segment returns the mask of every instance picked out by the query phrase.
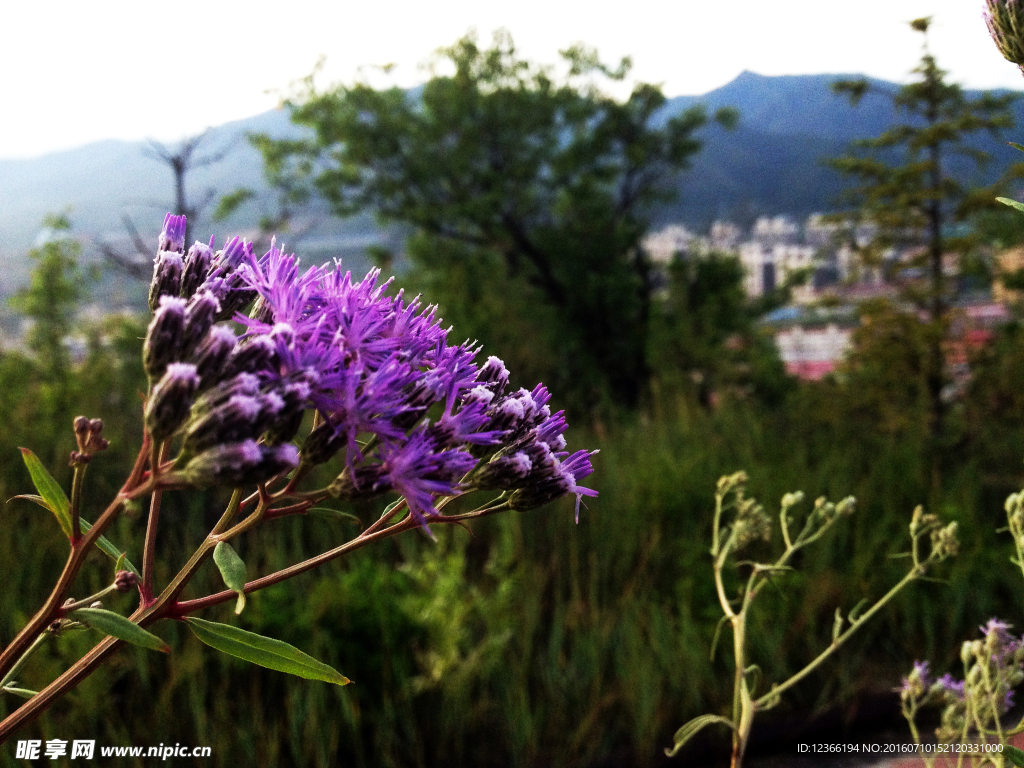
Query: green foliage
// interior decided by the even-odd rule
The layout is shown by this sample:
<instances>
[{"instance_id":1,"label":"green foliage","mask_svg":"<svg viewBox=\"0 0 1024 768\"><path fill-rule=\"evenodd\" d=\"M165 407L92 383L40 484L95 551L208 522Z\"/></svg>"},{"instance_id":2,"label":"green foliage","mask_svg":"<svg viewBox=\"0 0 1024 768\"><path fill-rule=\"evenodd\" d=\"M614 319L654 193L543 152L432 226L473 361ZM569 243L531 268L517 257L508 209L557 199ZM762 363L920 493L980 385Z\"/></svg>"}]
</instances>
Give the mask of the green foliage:
<instances>
[{"instance_id":1,"label":"green foliage","mask_svg":"<svg viewBox=\"0 0 1024 768\"><path fill-rule=\"evenodd\" d=\"M833 167L861 181L849 194L856 208L834 218L851 224L868 223L874 231L871 241L858 247L865 264L880 269L888 280L899 285L902 298L926 314L931 327L925 332L927 351L920 361L927 391L928 429L934 443L930 451L936 458L942 453L947 415L943 394L948 381L943 343L949 320L947 314L959 286L948 278L948 255L958 254L961 266L979 275L979 260L969 258L981 242L969 228L952 228L987 213L982 226L995 223L992 213L1001 207L995 198L1008 179L1024 175L1024 165L1014 164L994 186L979 186L968 181L970 166L980 171L990 160L989 154L967 144L972 135L984 131L996 135L1014 125L1011 108L1016 95L983 93L978 99L968 99L960 86L949 82L926 46L919 65L912 71L918 78L894 91L883 93L906 118L877 137L856 142L859 153L830 161ZM852 103L858 103L873 90L865 81L838 81L833 89L849 96ZM913 29L926 35L930 20L921 18L910 23ZM895 259L890 257L893 249L900 251Z\"/></svg>"},{"instance_id":2,"label":"green foliage","mask_svg":"<svg viewBox=\"0 0 1024 768\"><path fill-rule=\"evenodd\" d=\"M790 384L773 342L756 324L759 308L749 302L745 293L743 268L736 257L713 253L707 255L675 259L668 269L668 283L663 300L655 303L651 334L650 355L656 372L663 383L692 382L700 402L709 406L714 398L722 396L754 397L760 401L778 404Z\"/></svg>"},{"instance_id":3,"label":"green foliage","mask_svg":"<svg viewBox=\"0 0 1024 768\"><path fill-rule=\"evenodd\" d=\"M12 306L34 322L26 338L29 348L37 357L45 374L55 382L67 375L71 360L64 340L72 332L77 303L84 297L83 276L78 265L78 257L82 246L70 237L70 223L66 216L53 216L46 219L43 225L52 232L50 239L41 247L30 252L30 257L37 263L32 272L30 285L16 294L11 301Z\"/></svg>"},{"instance_id":4,"label":"green foliage","mask_svg":"<svg viewBox=\"0 0 1024 768\"><path fill-rule=\"evenodd\" d=\"M640 247L651 205L669 198L678 173L701 146L694 133L708 121L705 112L697 107L658 124L655 119L666 100L659 87L638 82L624 101L602 92L599 83L624 81L631 66L626 58L615 69L601 63L594 52L578 46L562 53L567 76L521 59L507 33L498 33L491 48L481 48L472 35L441 51L434 75L419 91L377 90L362 82L317 93L311 86L291 104L293 121L315 129L316 139L276 143L264 136L254 139L282 190L299 190L309 180L341 216L370 208L383 220L410 224L435 252L460 251L456 261L422 260L423 248L409 249L416 267L437 273L434 284L466 270L465 260L481 260L492 278L483 284L505 294L528 285L532 308L543 306L551 329L531 342L546 343L555 362L545 380L565 394L570 386L578 402L598 402L609 396L617 403L637 404L649 373L646 351L652 269ZM450 288L440 300L450 314L469 314L470 296ZM735 124L736 114L726 109L716 117L725 124Z\"/></svg>"}]
</instances>

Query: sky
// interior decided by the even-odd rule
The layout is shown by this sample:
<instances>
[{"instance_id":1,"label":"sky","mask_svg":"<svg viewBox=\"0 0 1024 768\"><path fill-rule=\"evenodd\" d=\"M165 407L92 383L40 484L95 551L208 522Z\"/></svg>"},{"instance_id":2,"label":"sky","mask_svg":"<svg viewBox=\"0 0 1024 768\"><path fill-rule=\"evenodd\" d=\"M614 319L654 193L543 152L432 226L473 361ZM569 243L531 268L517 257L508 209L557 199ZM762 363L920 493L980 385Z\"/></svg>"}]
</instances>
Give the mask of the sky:
<instances>
[{"instance_id":1,"label":"sky","mask_svg":"<svg viewBox=\"0 0 1024 768\"><path fill-rule=\"evenodd\" d=\"M766 0L631 0L617 4L588 0L361 0L291 0L271 3L264 0L180 0L174 4L113 0L40 1L4 8L4 42L0 47L0 87L6 112L0 119L0 159L31 157L104 139L154 139L171 142L213 126L273 109L325 57L318 85L369 77L375 83L408 86L424 81L430 54L472 30L486 43L496 28L507 28L524 57L554 64L560 50L580 41L595 48L607 62L631 55L635 79L661 84L667 96L702 94L728 83L745 69L764 75L854 73L903 82L921 55L920 37L906 25L912 19L932 15L931 49L952 80L971 88L1024 88L1021 72L997 53L981 20L982 0ZM372 67L396 64L388 79Z\"/></svg>"}]
</instances>

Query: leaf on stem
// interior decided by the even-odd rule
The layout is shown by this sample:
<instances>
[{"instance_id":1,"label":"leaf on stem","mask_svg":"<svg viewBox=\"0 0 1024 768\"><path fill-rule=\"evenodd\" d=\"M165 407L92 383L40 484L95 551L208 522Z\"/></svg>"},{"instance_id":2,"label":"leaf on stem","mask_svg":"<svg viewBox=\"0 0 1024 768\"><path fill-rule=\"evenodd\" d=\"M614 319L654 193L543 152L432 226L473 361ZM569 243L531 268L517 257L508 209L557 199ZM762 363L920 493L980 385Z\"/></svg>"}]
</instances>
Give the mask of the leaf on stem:
<instances>
[{"instance_id":1,"label":"leaf on stem","mask_svg":"<svg viewBox=\"0 0 1024 768\"><path fill-rule=\"evenodd\" d=\"M680 750L682 746L706 726L719 723L727 726L734 731L736 727L732 721L725 717L714 715L702 715L690 721L678 729L674 737L674 745L672 749L665 749L666 756L673 757Z\"/></svg>"},{"instance_id":2,"label":"leaf on stem","mask_svg":"<svg viewBox=\"0 0 1024 768\"><path fill-rule=\"evenodd\" d=\"M110 541L105 536L101 535L96 542L97 547L116 562L115 570L128 570L132 572L137 576L141 575L137 568L127 559L126 554ZM83 534L87 533L92 528L92 524L83 518L80 518L80 527Z\"/></svg>"},{"instance_id":3,"label":"leaf on stem","mask_svg":"<svg viewBox=\"0 0 1024 768\"><path fill-rule=\"evenodd\" d=\"M231 546L227 542L221 541L216 546L214 550L213 559L219 570L226 585L230 589L238 594L235 611L236 616L242 612L246 603L244 588L246 580L246 567L244 562Z\"/></svg>"},{"instance_id":4,"label":"leaf on stem","mask_svg":"<svg viewBox=\"0 0 1024 768\"><path fill-rule=\"evenodd\" d=\"M63 497L63 507L59 500L56 507L43 496L28 494L13 496L11 500L18 499L28 500L53 513L65 534L70 538L71 534L70 505L65 495ZM117 562L124 553L102 534L95 542L98 548ZM140 572L126 557L123 564L118 564L117 570L127 569L139 576ZM79 518L81 534L87 533L93 525L85 519ZM30 460L24 453L31 454L35 462L39 461L32 452L22 449L26 464L30 466L30 474L31 470ZM57 491L62 495L63 493L58 484ZM46 473L40 462L39 467Z\"/></svg>"},{"instance_id":5,"label":"leaf on stem","mask_svg":"<svg viewBox=\"0 0 1024 768\"><path fill-rule=\"evenodd\" d=\"M70 502L60 485L45 467L41 461L30 449L20 448L24 462L29 472L34 485L45 506L53 513L65 534L70 538L72 534L71 527Z\"/></svg>"},{"instance_id":6,"label":"leaf on stem","mask_svg":"<svg viewBox=\"0 0 1024 768\"><path fill-rule=\"evenodd\" d=\"M711 645L709 660L713 662L717 644L720 638L722 629L725 623L730 618L724 614L716 625L716 628Z\"/></svg>"},{"instance_id":7,"label":"leaf on stem","mask_svg":"<svg viewBox=\"0 0 1024 768\"><path fill-rule=\"evenodd\" d=\"M9 685L0 689L4 692L27 699L34 697L38 692L14 686L15 685Z\"/></svg>"},{"instance_id":8,"label":"leaf on stem","mask_svg":"<svg viewBox=\"0 0 1024 768\"><path fill-rule=\"evenodd\" d=\"M104 609L92 608L82 608L69 613L72 618L88 626L123 641L149 649L169 653L170 649L166 642L137 625L122 615Z\"/></svg>"},{"instance_id":9,"label":"leaf on stem","mask_svg":"<svg viewBox=\"0 0 1024 768\"><path fill-rule=\"evenodd\" d=\"M192 631L200 641L218 650L267 668L295 675L306 679L323 681L345 686L351 681L329 666L311 657L287 643L243 630L234 626L188 617L186 620Z\"/></svg>"},{"instance_id":10,"label":"leaf on stem","mask_svg":"<svg viewBox=\"0 0 1024 768\"><path fill-rule=\"evenodd\" d=\"M1002 745L1002 754L1013 766L1017 766L1019 768L1024 768L1024 751L1016 747L1009 745Z\"/></svg>"},{"instance_id":11,"label":"leaf on stem","mask_svg":"<svg viewBox=\"0 0 1024 768\"><path fill-rule=\"evenodd\" d=\"M308 513L323 517L334 518L357 523L361 525L362 521L359 517L351 513L346 512L325 507L315 507L308 510Z\"/></svg>"},{"instance_id":12,"label":"leaf on stem","mask_svg":"<svg viewBox=\"0 0 1024 768\"><path fill-rule=\"evenodd\" d=\"M1009 198L1001 197L997 197L996 200L1001 203L1024 213L1024 204L1018 201Z\"/></svg>"}]
</instances>

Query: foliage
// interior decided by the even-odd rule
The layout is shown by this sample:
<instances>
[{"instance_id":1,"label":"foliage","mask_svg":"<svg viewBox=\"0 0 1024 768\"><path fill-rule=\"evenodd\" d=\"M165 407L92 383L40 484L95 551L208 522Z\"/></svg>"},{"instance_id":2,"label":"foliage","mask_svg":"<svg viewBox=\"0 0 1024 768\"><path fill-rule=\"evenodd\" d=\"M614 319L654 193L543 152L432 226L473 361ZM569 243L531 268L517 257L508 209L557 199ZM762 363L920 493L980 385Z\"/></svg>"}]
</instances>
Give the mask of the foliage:
<instances>
[{"instance_id":1,"label":"foliage","mask_svg":"<svg viewBox=\"0 0 1024 768\"><path fill-rule=\"evenodd\" d=\"M289 167L311 179L339 215L370 208L383 220L411 224L427 247L410 250L415 264L447 276L449 264L417 260L425 250L447 253L459 248L463 258L480 260L494 273L496 290L505 292L525 282L533 299L548 308L553 327L547 334L557 364L551 372L558 387L573 386L577 402L597 402L609 395L614 402L636 405L644 389L649 369L645 352L650 310L651 267L640 246L652 204L669 198L677 175L701 145L694 134L708 119L700 107L659 121L665 98L657 86L638 82L624 101L603 93L598 84L624 82L631 65L626 58L614 70L581 46L563 52L566 77L520 58L508 34L500 32L490 48L481 48L470 35L441 51L432 77L419 91L377 90L363 82L319 92L311 86L291 103L293 121L316 130L316 139L282 144L258 136L256 143L275 172ZM461 314L470 297L449 292L437 298L447 311ZM735 123L735 114L727 110L718 115L723 123Z\"/></svg>"},{"instance_id":2,"label":"foliage","mask_svg":"<svg viewBox=\"0 0 1024 768\"><path fill-rule=\"evenodd\" d=\"M907 117L876 138L859 141L855 146L864 151L831 161L832 166L862 182L850 194L857 207L850 213L837 215L838 219L854 225L864 221L875 230L871 240L859 248L865 264L880 270L888 280L900 284L902 297L926 313L931 329L926 333L927 353L923 360L929 411L929 431L934 441L941 441L947 412L942 392L948 381L944 363L943 341L956 285L949 277L951 256L967 259L979 241L967 231L952 233L950 226L967 221L981 212L999 209L995 196L1006 179L1023 174L1024 166L1018 164L1007 170L1002 181L990 187L968 185L962 179L971 164L982 168L990 159L986 152L967 145L969 136L984 130L994 135L1014 126L1010 108L1016 96L1010 94L998 95L986 93L976 99L968 99L960 86L949 82L926 46L920 62L913 72L918 78L895 91L881 94ZM834 90L848 95L854 105L874 90L866 80L836 82ZM911 23L913 29L926 35L930 20L921 18Z\"/></svg>"},{"instance_id":3,"label":"foliage","mask_svg":"<svg viewBox=\"0 0 1024 768\"><path fill-rule=\"evenodd\" d=\"M693 384L701 403L709 405L721 396L752 397L763 403L779 404L790 384L773 342L756 324L761 309L749 301L745 293L743 267L735 256L712 254L677 257L668 267L667 284L662 297L654 302L650 349L654 370L663 384L679 385L678 377Z\"/></svg>"}]
</instances>

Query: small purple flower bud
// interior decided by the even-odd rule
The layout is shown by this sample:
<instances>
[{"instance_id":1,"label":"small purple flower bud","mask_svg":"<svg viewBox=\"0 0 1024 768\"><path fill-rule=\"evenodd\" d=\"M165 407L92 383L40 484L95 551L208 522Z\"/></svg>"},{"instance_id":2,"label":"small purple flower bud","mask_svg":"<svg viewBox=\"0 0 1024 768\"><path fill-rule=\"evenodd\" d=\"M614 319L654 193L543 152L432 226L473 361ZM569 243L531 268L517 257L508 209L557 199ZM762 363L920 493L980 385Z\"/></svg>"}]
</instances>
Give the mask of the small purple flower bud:
<instances>
[{"instance_id":1,"label":"small purple flower bud","mask_svg":"<svg viewBox=\"0 0 1024 768\"><path fill-rule=\"evenodd\" d=\"M265 438L266 445L275 445L291 441L299 431L312 390L309 384L303 378L287 382L277 390L282 400L282 407L268 428Z\"/></svg>"},{"instance_id":2,"label":"small purple flower bud","mask_svg":"<svg viewBox=\"0 0 1024 768\"><path fill-rule=\"evenodd\" d=\"M73 467L86 464L90 462L92 457L90 454L78 451L71 451L69 458L69 466Z\"/></svg>"},{"instance_id":3,"label":"small purple flower bud","mask_svg":"<svg viewBox=\"0 0 1024 768\"><path fill-rule=\"evenodd\" d=\"M184 253L184 243L187 219L184 215L174 215L169 213L165 215L163 228L160 234L158 242L159 251Z\"/></svg>"},{"instance_id":4,"label":"small purple flower bud","mask_svg":"<svg viewBox=\"0 0 1024 768\"><path fill-rule=\"evenodd\" d=\"M532 470L532 461L525 452L520 451L508 456L501 456L484 465L472 481L473 487L482 490L511 490L521 487Z\"/></svg>"},{"instance_id":5,"label":"small purple flower bud","mask_svg":"<svg viewBox=\"0 0 1024 768\"><path fill-rule=\"evenodd\" d=\"M252 245L237 236L226 244L224 248L216 253L216 265L226 273L233 272L247 256L252 255Z\"/></svg>"},{"instance_id":6,"label":"small purple flower bud","mask_svg":"<svg viewBox=\"0 0 1024 768\"><path fill-rule=\"evenodd\" d=\"M188 358L207 336L220 309L219 303L210 291L203 291L196 294L189 300L185 310L185 315L180 354L182 358Z\"/></svg>"},{"instance_id":7,"label":"small purple flower bud","mask_svg":"<svg viewBox=\"0 0 1024 768\"><path fill-rule=\"evenodd\" d=\"M180 294L182 298L191 298L206 280L209 274L214 256L211 247L197 240L190 249L184 260L183 272L181 277Z\"/></svg>"},{"instance_id":8,"label":"small purple flower bud","mask_svg":"<svg viewBox=\"0 0 1024 768\"><path fill-rule=\"evenodd\" d=\"M156 380L162 376L168 364L179 359L185 319L185 300L173 297L166 296L161 298L160 304L148 328L143 350L144 369L151 380Z\"/></svg>"},{"instance_id":9,"label":"small purple flower bud","mask_svg":"<svg viewBox=\"0 0 1024 768\"><path fill-rule=\"evenodd\" d=\"M195 365L183 363L171 363L167 366L166 371L154 388L147 404L145 415L145 422L154 442L158 443L172 436L188 417L199 382Z\"/></svg>"},{"instance_id":10,"label":"small purple flower bud","mask_svg":"<svg viewBox=\"0 0 1024 768\"><path fill-rule=\"evenodd\" d=\"M256 438L262 431L262 426L271 417L264 410L260 396L233 395L226 402L190 421L186 429L181 451L182 460L186 460L218 444L237 443Z\"/></svg>"},{"instance_id":11,"label":"small purple flower bud","mask_svg":"<svg viewBox=\"0 0 1024 768\"><path fill-rule=\"evenodd\" d=\"M239 374L231 379L226 380L214 389L205 391L202 395L197 398L193 410L193 417L198 417L219 407L236 395L256 396L260 395L260 383L259 378L251 374Z\"/></svg>"},{"instance_id":12,"label":"small purple flower bud","mask_svg":"<svg viewBox=\"0 0 1024 768\"><path fill-rule=\"evenodd\" d=\"M300 453L300 457L304 463L315 466L327 462L347 444L347 432L338 429L327 420L312 431L303 443Z\"/></svg>"},{"instance_id":13,"label":"small purple flower bud","mask_svg":"<svg viewBox=\"0 0 1024 768\"><path fill-rule=\"evenodd\" d=\"M271 338L265 335L260 335L245 339L234 348L229 356L224 368L225 376L233 376L243 372L257 374L271 372L275 367L277 360L276 346Z\"/></svg>"},{"instance_id":14,"label":"small purple flower bud","mask_svg":"<svg viewBox=\"0 0 1024 768\"><path fill-rule=\"evenodd\" d=\"M509 379L509 373L502 360L494 356L490 356L483 367L481 368L476 377L477 382L486 386L494 393L499 396L503 394L508 383Z\"/></svg>"},{"instance_id":15,"label":"small purple flower bud","mask_svg":"<svg viewBox=\"0 0 1024 768\"><path fill-rule=\"evenodd\" d=\"M197 371L201 379L201 389L205 390L214 385L223 378L224 367L237 342L236 336L229 328L222 326L213 327L194 351L192 358L197 367Z\"/></svg>"},{"instance_id":16,"label":"small purple flower bud","mask_svg":"<svg viewBox=\"0 0 1024 768\"><path fill-rule=\"evenodd\" d=\"M138 584L138 578L136 574L130 571L123 570L117 572L115 576L115 580L114 584L117 591L121 593L127 593Z\"/></svg>"},{"instance_id":17,"label":"small purple flower bud","mask_svg":"<svg viewBox=\"0 0 1024 768\"><path fill-rule=\"evenodd\" d=\"M238 487L267 481L275 476L295 468L298 464L298 453L294 446L289 444L273 447L260 446L253 439L239 443L216 446L195 457L183 469L182 474L189 483L198 487L221 486Z\"/></svg>"},{"instance_id":18,"label":"small purple flower bud","mask_svg":"<svg viewBox=\"0 0 1024 768\"><path fill-rule=\"evenodd\" d=\"M154 264L154 272L150 287L148 300L150 309L154 312L159 305L160 298L164 296L178 296L180 289L183 264L182 256L175 252L161 251L157 254Z\"/></svg>"},{"instance_id":19,"label":"small purple flower bud","mask_svg":"<svg viewBox=\"0 0 1024 768\"><path fill-rule=\"evenodd\" d=\"M518 510L526 510L539 507L563 496L576 495L576 523L579 519L579 506L583 496L597 496L597 492L577 485L577 481L594 472L589 458L595 453L583 450L575 453L563 461L554 458L554 465L543 466L539 472L536 461L525 486L512 494L509 500L510 508Z\"/></svg>"},{"instance_id":20,"label":"small purple flower bud","mask_svg":"<svg viewBox=\"0 0 1024 768\"><path fill-rule=\"evenodd\" d=\"M366 499L391 490L393 486L384 465L367 465L346 470L331 483L327 490L335 497L347 500Z\"/></svg>"}]
</instances>

